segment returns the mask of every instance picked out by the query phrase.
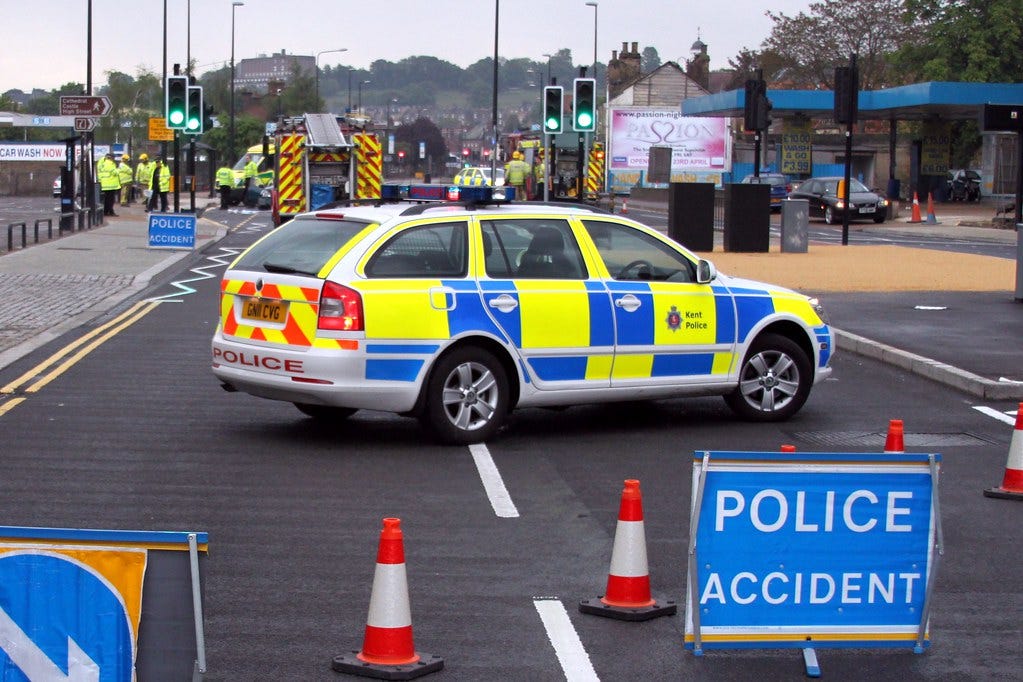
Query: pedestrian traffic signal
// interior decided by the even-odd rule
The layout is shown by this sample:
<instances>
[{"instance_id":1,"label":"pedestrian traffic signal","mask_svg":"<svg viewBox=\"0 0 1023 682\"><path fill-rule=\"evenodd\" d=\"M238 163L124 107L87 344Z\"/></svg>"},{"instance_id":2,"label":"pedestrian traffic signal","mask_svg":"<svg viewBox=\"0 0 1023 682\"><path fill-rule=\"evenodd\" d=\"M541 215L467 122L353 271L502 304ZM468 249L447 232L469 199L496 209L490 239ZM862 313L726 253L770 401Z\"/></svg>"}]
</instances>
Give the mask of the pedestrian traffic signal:
<instances>
[{"instance_id":1,"label":"pedestrian traffic signal","mask_svg":"<svg viewBox=\"0 0 1023 682\"><path fill-rule=\"evenodd\" d=\"M212 105L204 102L203 105L203 120L202 129L204 132L214 129L214 122L213 117L214 113L214 109Z\"/></svg>"},{"instance_id":2,"label":"pedestrian traffic signal","mask_svg":"<svg viewBox=\"0 0 1023 682\"><path fill-rule=\"evenodd\" d=\"M758 96L758 103L756 109L756 129L760 131L767 130L772 122L770 113L773 108L773 103L767 97L765 92L761 92Z\"/></svg>"},{"instance_id":3,"label":"pedestrian traffic signal","mask_svg":"<svg viewBox=\"0 0 1023 682\"><path fill-rule=\"evenodd\" d=\"M560 86L545 86L544 93L543 132L549 134L557 134L562 132L563 88Z\"/></svg>"},{"instance_id":4,"label":"pedestrian traffic signal","mask_svg":"<svg viewBox=\"0 0 1023 682\"><path fill-rule=\"evenodd\" d=\"M184 129L186 121L188 78L184 76L168 76L165 85L165 109L166 127L173 129Z\"/></svg>"},{"instance_id":5,"label":"pedestrian traffic signal","mask_svg":"<svg viewBox=\"0 0 1023 682\"><path fill-rule=\"evenodd\" d=\"M187 89L187 99L186 116L184 132L190 134L200 134L204 132L203 99L203 90L202 86L189 86Z\"/></svg>"},{"instance_id":6,"label":"pedestrian traffic signal","mask_svg":"<svg viewBox=\"0 0 1023 682\"><path fill-rule=\"evenodd\" d=\"M595 130L596 121L595 106L595 78L576 78L573 83L574 87L573 106L573 127L576 132L591 132Z\"/></svg>"}]
</instances>

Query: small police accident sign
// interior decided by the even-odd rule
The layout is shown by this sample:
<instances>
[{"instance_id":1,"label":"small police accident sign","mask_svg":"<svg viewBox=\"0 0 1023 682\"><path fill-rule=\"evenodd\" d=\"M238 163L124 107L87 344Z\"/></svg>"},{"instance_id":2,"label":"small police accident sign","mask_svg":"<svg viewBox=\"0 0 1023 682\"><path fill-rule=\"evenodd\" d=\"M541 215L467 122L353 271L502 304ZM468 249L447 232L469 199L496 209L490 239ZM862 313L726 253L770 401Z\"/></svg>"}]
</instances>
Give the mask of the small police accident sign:
<instances>
[{"instance_id":1,"label":"small police accident sign","mask_svg":"<svg viewBox=\"0 0 1023 682\"><path fill-rule=\"evenodd\" d=\"M148 230L150 248L185 249L194 249L195 245L197 220L195 215L151 213L149 217Z\"/></svg>"},{"instance_id":2,"label":"small police accident sign","mask_svg":"<svg viewBox=\"0 0 1023 682\"><path fill-rule=\"evenodd\" d=\"M694 457L685 645L699 654L704 648L910 647L920 653L928 643L927 616L941 542L937 489L940 454L697 452Z\"/></svg>"}]
</instances>

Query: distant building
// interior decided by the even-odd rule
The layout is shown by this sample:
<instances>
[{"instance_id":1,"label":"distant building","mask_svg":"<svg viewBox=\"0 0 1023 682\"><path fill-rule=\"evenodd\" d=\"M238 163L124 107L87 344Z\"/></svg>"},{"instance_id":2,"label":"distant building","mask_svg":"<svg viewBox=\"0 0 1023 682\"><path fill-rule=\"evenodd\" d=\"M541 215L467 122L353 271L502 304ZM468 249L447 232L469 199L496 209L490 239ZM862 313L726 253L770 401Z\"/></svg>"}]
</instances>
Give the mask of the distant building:
<instances>
[{"instance_id":1,"label":"distant building","mask_svg":"<svg viewBox=\"0 0 1023 682\"><path fill-rule=\"evenodd\" d=\"M282 49L280 53L276 53L271 56L261 55L255 58L248 58L240 60L236 66L235 89L262 93L267 91L271 82L282 82L287 83L291 78L296 62L300 75L314 78L316 74L316 66L315 57L302 55L289 55Z\"/></svg>"}]
</instances>

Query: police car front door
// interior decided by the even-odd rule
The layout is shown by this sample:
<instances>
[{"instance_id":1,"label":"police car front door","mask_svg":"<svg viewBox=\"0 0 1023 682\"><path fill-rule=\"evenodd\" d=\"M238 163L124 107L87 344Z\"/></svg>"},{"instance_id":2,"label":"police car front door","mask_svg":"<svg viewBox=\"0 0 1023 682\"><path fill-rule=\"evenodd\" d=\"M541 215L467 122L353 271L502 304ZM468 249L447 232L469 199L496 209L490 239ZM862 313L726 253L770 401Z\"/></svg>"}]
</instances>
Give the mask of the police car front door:
<instances>
[{"instance_id":1,"label":"police car front door","mask_svg":"<svg viewBox=\"0 0 1023 682\"><path fill-rule=\"evenodd\" d=\"M629 225L609 220L586 219L583 223L607 270L607 285L614 313L615 353L610 384L616 387L702 384L725 380L735 361L735 314L731 297L724 291L716 292L711 285L697 283L695 264L671 245L653 235Z\"/></svg>"},{"instance_id":2,"label":"police car front door","mask_svg":"<svg viewBox=\"0 0 1023 682\"><path fill-rule=\"evenodd\" d=\"M614 350L613 317L607 292L601 280L592 273L584 258L571 225L563 218L517 216L513 218L480 219L485 266L479 280L484 309L519 353L529 382L541 390L607 388L610 384L610 373Z\"/></svg>"}]
</instances>

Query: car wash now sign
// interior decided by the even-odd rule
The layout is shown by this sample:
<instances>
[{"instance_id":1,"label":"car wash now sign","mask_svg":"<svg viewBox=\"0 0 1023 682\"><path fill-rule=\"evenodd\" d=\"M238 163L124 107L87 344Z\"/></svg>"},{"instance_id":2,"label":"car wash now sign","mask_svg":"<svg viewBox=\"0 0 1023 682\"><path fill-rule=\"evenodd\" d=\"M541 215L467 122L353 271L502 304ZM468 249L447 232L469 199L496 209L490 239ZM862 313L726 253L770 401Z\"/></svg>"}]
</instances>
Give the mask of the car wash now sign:
<instances>
[{"instance_id":1,"label":"car wash now sign","mask_svg":"<svg viewBox=\"0 0 1023 682\"><path fill-rule=\"evenodd\" d=\"M940 454L917 454L696 452L694 466L685 644L699 654L704 648L773 647L911 646L920 653L928 643L927 616L941 542L937 489Z\"/></svg>"}]
</instances>

